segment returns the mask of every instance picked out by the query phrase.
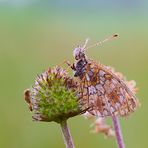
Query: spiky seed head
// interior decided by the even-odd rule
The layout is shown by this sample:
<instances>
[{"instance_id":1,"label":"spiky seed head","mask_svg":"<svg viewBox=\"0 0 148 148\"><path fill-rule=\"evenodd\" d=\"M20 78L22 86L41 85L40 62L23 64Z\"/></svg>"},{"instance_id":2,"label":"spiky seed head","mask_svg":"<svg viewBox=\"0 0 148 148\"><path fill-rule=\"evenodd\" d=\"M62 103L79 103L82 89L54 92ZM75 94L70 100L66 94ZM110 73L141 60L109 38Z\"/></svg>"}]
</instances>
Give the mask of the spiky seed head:
<instances>
[{"instance_id":1,"label":"spiky seed head","mask_svg":"<svg viewBox=\"0 0 148 148\"><path fill-rule=\"evenodd\" d=\"M72 78L68 76L67 72L63 69L59 67L52 68L50 68L36 78L35 83L31 88L32 89L27 89L24 94L25 95L25 99L28 105L29 105L29 109L33 112L33 119L36 121L48 121L46 122L54 121L60 123L60 122L69 118L80 114L84 111L83 108L83 102L79 99L77 89L78 85Z\"/></svg>"}]
</instances>

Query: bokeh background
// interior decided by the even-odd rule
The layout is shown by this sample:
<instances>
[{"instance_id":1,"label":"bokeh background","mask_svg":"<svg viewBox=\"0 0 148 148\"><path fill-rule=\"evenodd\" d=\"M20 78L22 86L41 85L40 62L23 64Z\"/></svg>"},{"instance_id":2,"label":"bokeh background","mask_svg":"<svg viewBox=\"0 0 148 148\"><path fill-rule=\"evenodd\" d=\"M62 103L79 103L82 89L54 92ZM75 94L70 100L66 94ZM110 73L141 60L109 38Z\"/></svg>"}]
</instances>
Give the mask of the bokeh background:
<instances>
[{"instance_id":1,"label":"bokeh background","mask_svg":"<svg viewBox=\"0 0 148 148\"><path fill-rule=\"evenodd\" d=\"M116 40L108 42L101 46L89 49L87 53L90 57L106 65L110 65L114 67L126 75L128 80L135 79L140 92L137 95L142 105L136 112L129 117L120 119L126 148L148 148L148 116L147 118L148 110L148 48L148 2L143 0L117 0L119 1L112 0L108 1L100 0L76 0L72 1L64 0L51 0L47 1L41 0L0 0L0 113L1 117L0 122L0 147L3 148L51 148L64 148L63 141L59 125L55 123L40 123L32 122L31 115L23 99L23 91L33 84L35 76L51 66L53 66L67 59L73 61L72 51L75 46L84 42L87 37L91 39L89 43L90 44L106 37L114 33L118 33L121 37ZM116 148L116 143L114 139L104 139L103 135L94 134L90 133L90 122L80 116L70 119L68 122L77 148L95 148L99 147L106 148Z\"/></svg>"}]
</instances>

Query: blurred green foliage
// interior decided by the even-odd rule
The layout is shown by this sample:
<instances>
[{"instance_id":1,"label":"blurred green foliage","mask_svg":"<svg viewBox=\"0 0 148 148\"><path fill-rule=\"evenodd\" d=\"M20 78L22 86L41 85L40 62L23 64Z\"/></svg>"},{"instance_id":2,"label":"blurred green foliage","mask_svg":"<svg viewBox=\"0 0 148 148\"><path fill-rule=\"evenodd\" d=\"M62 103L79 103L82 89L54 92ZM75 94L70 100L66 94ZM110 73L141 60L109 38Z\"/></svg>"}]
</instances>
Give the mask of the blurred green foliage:
<instances>
[{"instance_id":1,"label":"blurred green foliage","mask_svg":"<svg viewBox=\"0 0 148 148\"><path fill-rule=\"evenodd\" d=\"M51 66L58 64L67 59L73 62L72 49L79 44L83 43L86 38L90 36L91 40L89 44L114 33L119 33L120 37L119 39L106 43L102 46L90 49L87 53L90 57L106 65L110 65L116 68L117 71L120 71L126 75L128 80L132 79L136 80L139 90L138 97L142 105L134 114L127 118L122 118L121 121L122 129L126 147L129 148L144 148L148 147L148 141L146 140L148 127L148 118L145 116L148 112L147 101L148 95L147 91L148 79L148 66L147 68L148 60L148 42L147 44L148 30L147 28L148 24L147 16L148 10L147 8L148 4L146 1L124 1L124 3L120 1L118 3L114 1L109 2L100 0L90 2L82 0L81 2L77 0L73 2L64 1L58 0L60 1L33 1L30 3L22 3L18 5L13 3L9 4L0 2L0 88L0 111L1 115L0 128L0 147L5 148L39 148L43 147L58 148L64 148L63 141L59 126L55 123L40 123L32 122L31 115L23 99L23 90L30 87L33 82L36 75ZM90 122L81 117L76 117L69 120L69 125L77 148L89 148L106 147L114 148L116 147L116 143L114 139L104 139L102 135L100 135L89 133L90 129L89 126Z\"/></svg>"}]
</instances>

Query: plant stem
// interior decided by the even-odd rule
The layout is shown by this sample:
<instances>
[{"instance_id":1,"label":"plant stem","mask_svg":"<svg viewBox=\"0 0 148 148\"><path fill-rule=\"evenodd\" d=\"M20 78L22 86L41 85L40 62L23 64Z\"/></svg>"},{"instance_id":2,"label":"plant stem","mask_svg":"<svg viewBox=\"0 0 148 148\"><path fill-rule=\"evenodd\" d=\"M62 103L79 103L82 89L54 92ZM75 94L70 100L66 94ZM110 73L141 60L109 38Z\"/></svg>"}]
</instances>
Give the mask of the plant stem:
<instances>
[{"instance_id":1,"label":"plant stem","mask_svg":"<svg viewBox=\"0 0 148 148\"><path fill-rule=\"evenodd\" d=\"M67 124L67 121L63 121L61 124L61 130L63 135L65 146L66 144L66 148L75 148L73 142L72 135L71 137L70 131Z\"/></svg>"},{"instance_id":2,"label":"plant stem","mask_svg":"<svg viewBox=\"0 0 148 148\"><path fill-rule=\"evenodd\" d=\"M121 130L120 125L120 123L118 117L117 117L113 115L112 117L112 121L113 123L116 136L117 144L118 144L118 148L125 148L124 142L123 139Z\"/></svg>"}]
</instances>

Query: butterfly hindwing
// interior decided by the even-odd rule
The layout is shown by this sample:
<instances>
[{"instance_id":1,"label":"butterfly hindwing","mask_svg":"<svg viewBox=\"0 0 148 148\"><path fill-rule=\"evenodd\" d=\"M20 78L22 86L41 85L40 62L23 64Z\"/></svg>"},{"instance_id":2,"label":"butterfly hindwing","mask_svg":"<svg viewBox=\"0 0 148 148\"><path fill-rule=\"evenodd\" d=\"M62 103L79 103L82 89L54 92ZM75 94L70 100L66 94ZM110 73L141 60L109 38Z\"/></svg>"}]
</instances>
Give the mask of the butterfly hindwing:
<instances>
[{"instance_id":1,"label":"butterfly hindwing","mask_svg":"<svg viewBox=\"0 0 148 148\"><path fill-rule=\"evenodd\" d=\"M109 116L114 114L118 114L122 116L126 116L127 115L135 109L137 101L134 95L130 89L127 86L122 79L118 78L109 68L101 64L99 64L93 61L90 61L86 66L86 71L81 81L80 88L82 89L80 94L84 101L87 107L88 107L92 106L93 110L93 114L96 114L100 116Z\"/></svg>"}]
</instances>

